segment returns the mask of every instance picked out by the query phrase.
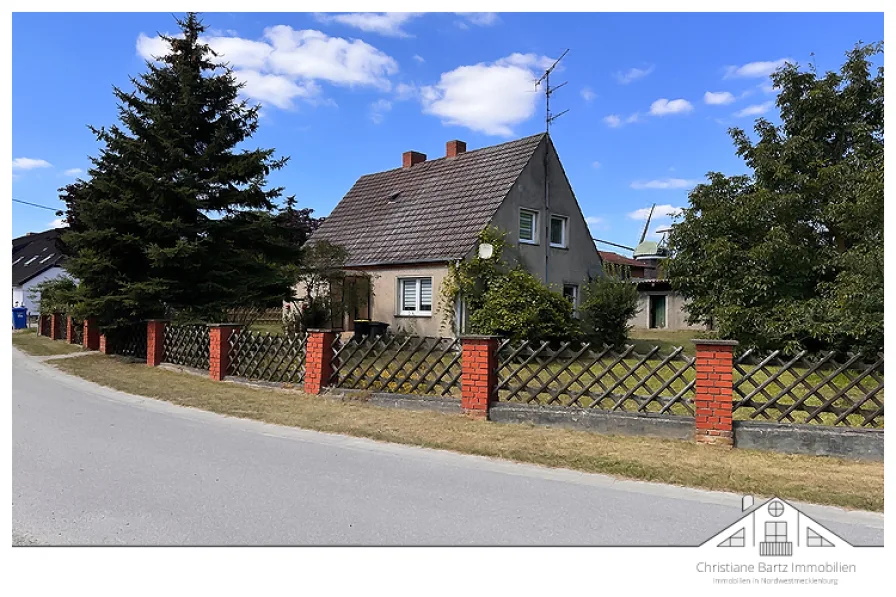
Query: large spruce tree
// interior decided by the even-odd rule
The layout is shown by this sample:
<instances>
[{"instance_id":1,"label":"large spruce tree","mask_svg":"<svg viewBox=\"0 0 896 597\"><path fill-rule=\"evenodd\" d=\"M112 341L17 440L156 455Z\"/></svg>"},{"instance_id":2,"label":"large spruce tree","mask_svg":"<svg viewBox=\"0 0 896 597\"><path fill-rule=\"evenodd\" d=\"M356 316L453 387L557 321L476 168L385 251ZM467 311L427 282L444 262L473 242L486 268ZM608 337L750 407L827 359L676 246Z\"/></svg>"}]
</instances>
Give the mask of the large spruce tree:
<instances>
[{"instance_id":1,"label":"large spruce tree","mask_svg":"<svg viewBox=\"0 0 896 597\"><path fill-rule=\"evenodd\" d=\"M274 149L247 149L242 147L257 129L258 107L239 99L240 86L227 65L199 38L205 29L196 14L179 21L183 36L162 38L170 45L167 54L147 63L147 72L132 80L134 91L113 88L119 104L119 124L104 128L91 128L102 145L99 155L93 158L88 178L61 189L70 230L62 236L63 251L68 255L67 269L79 280L78 312L96 317L107 330L144 318L168 316L184 320L222 321L229 307L243 306L260 307L278 305L293 294L287 265L299 259L299 247L273 210L282 188L267 188L267 175L283 167L288 158L274 158Z\"/></svg>"},{"instance_id":2,"label":"large spruce tree","mask_svg":"<svg viewBox=\"0 0 896 597\"><path fill-rule=\"evenodd\" d=\"M776 125L761 117L755 124L755 141L740 129L730 129L737 151L752 171L751 175L733 177L711 172L708 183L697 186L690 194L690 204L669 237L673 255L666 268L675 286L687 296L691 321L713 321L722 335L740 340L743 345L772 349L836 349L874 352L883 348L883 216L884 204L883 181L883 66L874 70L870 58L883 52L880 44L860 45L850 51L840 71L822 74L790 64L772 75L782 124Z\"/></svg>"}]
</instances>

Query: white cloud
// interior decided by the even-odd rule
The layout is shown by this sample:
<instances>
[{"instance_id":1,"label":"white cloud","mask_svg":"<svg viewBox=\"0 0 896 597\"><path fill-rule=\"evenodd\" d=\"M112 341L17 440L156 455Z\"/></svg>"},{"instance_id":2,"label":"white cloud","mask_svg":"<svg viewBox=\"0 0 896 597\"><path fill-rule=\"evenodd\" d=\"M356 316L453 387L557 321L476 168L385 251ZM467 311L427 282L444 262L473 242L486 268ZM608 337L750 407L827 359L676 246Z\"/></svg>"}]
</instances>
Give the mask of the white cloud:
<instances>
[{"instance_id":1,"label":"white cloud","mask_svg":"<svg viewBox=\"0 0 896 597\"><path fill-rule=\"evenodd\" d=\"M592 167L596 169L600 168L602 164L598 161L594 161L592 164Z\"/></svg>"},{"instance_id":2,"label":"white cloud","mask_svg":"<svg viewBox=\"0 0 896 597\"><path fill-rule=\"evenodd\" d=\"M724 78L753 78L764 77L769 75L788 62L794 62L789 58L783 58L773 61L760 61L748 63L741 66L727 66Z\"/></svg>"},{"instance_id":3,"label":"white cloud","mask_svg":"<svg viewBox=\"0 0 896 597\"><path fill-rule=\"evenodd\" d=\"M62 228L67 226L67 221L63 218L57 218L53 220L47 224L52 228Z\"/></svg>"},{"instance_id":4,"label":"white cloud","mask_svg":"<svg viewBox=\"0 0 896 597\"><path fill-rule=\"evenodd\" d=\"M422 13L395 13L350 13L336 14L316 13L314 18L320 22L327 23L335 22L364 31L392 37L411 37L402 27L412 19L422 16Z\"/></svg>"},{"instance_id":5,"label":"white cloud","mask_svg":"<svg viewBox=\"0 0 896 597\"><path fill-rule=\"evenodd\" d=\"M83 170L79 168L72 168L64 171L65 176L75 176L79 175L83 173Z\"/></svg>"},{"instance_id":6,"label":"white cloud","mask_svg":"<svg viewBox=\"0 0 896 597\"><path fill-rule=\"evenodd\" d=\"M762 92L769 94L778 93L779 90L774 87L770 80L762 84L758 85Z\"/></svg>"},{"instance_id":7,"label":"white cloud","mask_svg":"<svg viewBox=\"0 0 896 597\"><path fill-rule=\"evenodd\" d=\"M669 100L664 97L653 102L650 109L650 114L658 116L673 114L687 113L693 110L692 104L686 100L680 99Z\"/></svg>"},{"instance_id":8,"label":"white cloud","mask_svg":"<svg viewBox=\"0 0 896 597\"><path fill-rule=\"evenodd\" d=\"M548 67L553 61L548 57L517 53L493 62L460 67L442 74L438 83L420 88L423 112L440 117L445 124L462 126L488 135L513 136L512 127L528 119L533 115L539 95L534 90L535 69Z\"/></svg>"},{"instance_id":9,"label":"white cloud","mask_svg":"<svg viewBox=\"0 0 896 597\"><path fill-rule=\"evenodd\" d=\"M618 128L626 124L634 123L640 121L640 115L636 112L624 118L616 114L609 115L603 118L604 123L613 128Z\"/></svg>"},{"instance_id":10,"label":"white cloud","mask_svg":"<svg viewBox=\"0 0 896 597\"><path fill-rule=\"evenodd\" d=\"M632 82L645 77L652 73L654 69L653 65L643 69L635 68L631 68L624 72L616 72L615 77L620 84L628 84Z\"/></svg>"},{"instance_id":11,"label":"white cloud","mask_svg":"<svg viewBox=\"0 0 896 597\"><path fill-rule=\"evenodd\" d=\"M288 77L271 74L265 74L250 70L234 71L234 76L246 85L243 91L246 95L265 104L269 104L282 109L289 109L293 107L294 98L311 99L320 94L320 87L313 81L297 83Z\"/></svg>"},{"instance_id":12,"label":"white cloud","mask_svg":"<svg viewBox=\"0 0 896 597\"><path fill-rule=\"evenodd\" d=\"M425 59L421 56L419 54L415 54L412 58L417 62L422 64L423 63L425 62Z\"/></svg>"},{"instance_id":13,"label":"white cloud","mask_svg":"<svg viewBox=\"0 0 896 597\"><path fill-rule=\"evenodd\" d=\"M370 118L374 124L379 124L383 122L386 113L390 111L392 107L392 103L389 100L381 99L372 104Z\"/></svg>"},{"instance_id":14,"label":"white cloud","mask_svg":"<svg viewBox=\"0 0 896 597\"><path fill-rule=\"evenodd\" d=\"M607 230L606 220L604 218L595 216L589 216L585 218L586 223L590 230Z\"/></svg>"},{"instance_id":15,"label":"white cloud","mask_svg":"<svg viewBox=\"0 0 896 597\"><path fill-rule=\"evenodd\" d=\"M754 116L763 114L769 111L774 106L774 102L770 101L758 104L751 105L735 113L736 117Z\"/></svg>"},{"instance_id":16,"label":"white cloud","mask_svg":"<svg viewBox=\"0 0 896 597\"><path fill-rule=\"evenodd\" d=\"M653 219L662 218L670 218L678 214L682 208L673 206L668 204L656 205L653 211ZM651 211L651 207L646 207L634 211L627 214L630 219L646 221Z\"/></svg>"},{"instance_id":17,"label":"white cloud","mask_svg":"<svg viewBox=\"0 0 896 597\"><path fill-rule=\"evenodd\" d=\"M456 13L456 14L472 25L479 26L491 26L497 24L500 20L498 14L493 12L465 13Z\"/></svg>"},{"instance_id":18,"label":"white cloud","mask_svg":"<svg viewBox=\"0 0 896 597\"><path fill-rule=\"evenodd\" d=\"M584 87L580 92L581 97L587 102L591 102L597 97L595 93L588 87Z\"/></svg>"},{"instance_id":19,"label":"white cloud","mask_svg":"<svg viewBox=\"0 0 896 597\"><path fill-rule=\"evenodd\" d=\"M615 114L611 114L603 118L603 120L606 124L612 128L617 128L622 126L622 120L619 116Z\"/></svg>"},{"instance_id":20,"label":"white cloud","mask_svg":"<svg viewBox=\"0 0 896 597\"><path fill-rule=\"evenodd\" d=\"M636 181L630 184L632 189L641 190L661 190L686 189L694 187L700 181L677 178L666 178L647 181Z\"/></svg>"},{"instance_id":21,"label":"white cloud","mask_svg":"<svg viewBox=\"0 0 896 597\"><path fill-rule=\"evenodd\" d=\"M712 105L722 105L729 104L735 101L735 97L731 93L726 91L718 92L713 92L707 91L704 95L704 103Z\"/></svg>"},{"instance_id":22,"label":"white cloud","mask_svg":"<svg viewBox=\"0 0 896 597\"><path fill-rule=\"evenodd\" d=\"M28 170L52 167L52 164L42 159L36 159L24 157L12 159L12 170Z\"/></svg>"},{"instance_id":23,"label":"white cloud","mask_svg":"<svg viewBox=\"0 0 896 597\"><path fill-rule=\"evenodd\" d=\"M391 88L390 76L398 72L398 64L393 58L361 40L331 37L317 30L295 30L283 24L265 29L261 40L219 36L203 38L220 56L220 60L230 64L238 81L246 83L243 94L252 99L284 109L292 108L295 98L316 102L322 91L319 82L345 86L365 86L387 91ZM141 33L137 40L137 53L148 61L169 51L167 44L159 38L151 38Z\"/></svg>"},{"instance_id":24,"label":"white cloud","mask_svg":"<svg viewBox=\"0 0 896 597\"><path fill-rule=\"evenodd\" d=\"M399 83L395 88L395 99L401 101L407 100L417 96L419 92L415 84Z\"/></svg>"}]
</instances>

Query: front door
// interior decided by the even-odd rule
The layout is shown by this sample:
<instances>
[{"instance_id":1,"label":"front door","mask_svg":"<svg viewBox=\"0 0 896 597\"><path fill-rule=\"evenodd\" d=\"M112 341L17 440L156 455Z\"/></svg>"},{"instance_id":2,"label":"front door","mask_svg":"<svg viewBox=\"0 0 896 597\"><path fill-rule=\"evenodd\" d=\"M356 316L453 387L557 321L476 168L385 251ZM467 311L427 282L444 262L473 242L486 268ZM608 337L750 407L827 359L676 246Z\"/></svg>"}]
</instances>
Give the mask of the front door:
<instances>
[{"instance_id":1,"label":"front door","mask_svg":"<svg viewBox=\"0 0 896 597\"><path fill-rule=\"evenodd\" d=\"M649 328L666 328L666 295L650 295Z\"/></svg>"}]
</instances>

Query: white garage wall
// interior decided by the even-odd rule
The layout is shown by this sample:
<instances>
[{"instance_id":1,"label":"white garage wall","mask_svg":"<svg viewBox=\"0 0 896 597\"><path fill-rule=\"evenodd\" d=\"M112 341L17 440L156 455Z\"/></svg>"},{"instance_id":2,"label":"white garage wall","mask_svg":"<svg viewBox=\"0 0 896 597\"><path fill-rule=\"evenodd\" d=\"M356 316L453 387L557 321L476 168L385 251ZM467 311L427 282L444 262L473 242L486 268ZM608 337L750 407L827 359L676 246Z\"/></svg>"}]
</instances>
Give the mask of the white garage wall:
<instances>
[{"instance_id":1,"label":"white garage wall","mask_svg":"<svg viewBox=\"0 0 896 597\"><path fill-rule=\"evenodd\" d=\"M57 266L49 269L28 281L22 287L13 287L13 307L16 301L19 301L19 306L23 306L27 308L30 313L37 313L38 305L30 298L30 294L37 285L44 281L64 276L66 273L64 269Z\"/></svg>"}]
</instances>

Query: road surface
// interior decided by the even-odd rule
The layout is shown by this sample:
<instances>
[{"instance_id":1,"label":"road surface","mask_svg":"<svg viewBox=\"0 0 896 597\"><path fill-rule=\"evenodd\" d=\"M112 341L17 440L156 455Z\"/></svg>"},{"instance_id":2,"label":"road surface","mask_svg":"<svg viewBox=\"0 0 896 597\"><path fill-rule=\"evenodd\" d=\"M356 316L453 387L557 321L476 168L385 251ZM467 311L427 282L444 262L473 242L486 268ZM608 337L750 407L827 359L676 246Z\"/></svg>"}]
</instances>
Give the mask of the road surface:
<instances>
[{"instance_id":1,"label":"road surface","mask_svg":"<svg viewBox=\"0 0 896 597\"><path fill-rule=\"evenodd\" d=\"M572 545L697 545L740 517L740 496L646 483L320 433L231 418L113 391L61 373L13 348L13 496L12 519L13 543L23 545ZM856 545L883 544L883 515L804 505L805 512Z\"/></svg>"}]
</instances>

